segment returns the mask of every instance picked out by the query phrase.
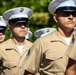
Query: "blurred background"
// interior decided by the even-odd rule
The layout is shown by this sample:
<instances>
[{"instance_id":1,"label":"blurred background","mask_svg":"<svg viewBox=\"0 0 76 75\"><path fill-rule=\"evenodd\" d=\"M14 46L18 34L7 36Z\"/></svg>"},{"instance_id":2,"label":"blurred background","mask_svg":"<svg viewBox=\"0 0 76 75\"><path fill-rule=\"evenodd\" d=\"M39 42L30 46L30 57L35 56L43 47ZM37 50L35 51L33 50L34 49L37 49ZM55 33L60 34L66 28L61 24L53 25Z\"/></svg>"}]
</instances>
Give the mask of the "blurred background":
<instances>
[{"instance_id":1,"label":"blurred background","mask_svg":"<svg viewBox=\"0 0 76 75\"><path fill-rule=\"evenodd\" d=\"M48 7L49 3L53 0L1 0L0 3L0 15L1 15L7 10L12 9L10 8L21 7L28 7L32 9L33 10L33 14L30 18L30 23L29 27L33 34L33 36L29 39L32 43L33 42L37 39L34 35L34 32L39 29L44 28L51 27L56 28L56 24L53 19L52 15L48 12ZM6 34L6 40L10 38L10 32L7 27Z\"/></svg>"}]
</instances>

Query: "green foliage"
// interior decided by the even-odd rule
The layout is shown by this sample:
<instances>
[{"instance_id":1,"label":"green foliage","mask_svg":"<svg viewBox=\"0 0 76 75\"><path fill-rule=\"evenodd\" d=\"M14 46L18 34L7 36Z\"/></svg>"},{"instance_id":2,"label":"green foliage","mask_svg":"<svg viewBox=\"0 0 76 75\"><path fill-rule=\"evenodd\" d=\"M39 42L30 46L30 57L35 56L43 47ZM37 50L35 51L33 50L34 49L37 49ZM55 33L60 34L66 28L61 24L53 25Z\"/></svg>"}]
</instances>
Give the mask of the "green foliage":
<instances>
[{"instance_id":1,"label":"green foliage","mask_svg":"<svg viewBox=\"0 0 76 75\"><path fill-rule=\"evenodd\" d=\"M34 32L39 29L41 28L50 27L56 27L55 22L53 20L52 16L48 11L48 6L51 1L52 0L1 0L0 3L0 15L1 15L7 10L12 9L10 8L21 7L28 7L32 9L33 10L33 14L31 18L30 19L30 25L29 25L31 32L32 30L33 36L34 37L30 38L30 41L34 42L36 39L34 36ZM6 35L6 40L11 37L9 37L10 35L10 33L8 29L7 28Z\"/></svg>"}]
</instances>

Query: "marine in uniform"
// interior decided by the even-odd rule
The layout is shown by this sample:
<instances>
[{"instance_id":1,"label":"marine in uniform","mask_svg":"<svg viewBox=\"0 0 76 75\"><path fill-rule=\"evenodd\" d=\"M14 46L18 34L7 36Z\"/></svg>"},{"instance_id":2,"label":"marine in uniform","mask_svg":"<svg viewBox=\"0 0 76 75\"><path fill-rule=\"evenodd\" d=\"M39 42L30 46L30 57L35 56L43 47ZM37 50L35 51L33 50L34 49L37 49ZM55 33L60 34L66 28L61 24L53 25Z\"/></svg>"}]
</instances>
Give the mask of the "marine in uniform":
<instances>
[{"instance_id":1,"label":"marine in uniform","mask_svg":"<svg viewBox=\"0 0 76 75\"><path fill-rule=\"evenodd\" d=\"M75 0L54 0L49 4L48 9L51 14L53 14L54 21L56 22L57 26L57 31L55 31L43 37L37 39L34 43L30 49L30 52L27 59L23 65L25 70L26 70L25 73L25 75L29 75L31 73L35 75L66 75L64 74L67 66L68 60L67 56L65 54L68 49L68 48L70 45L70 43L72 39L74 32L74 28L76 24L76 5ZM27 62L29 63L26 63Z\"/></svg>"},{"instance_id":2,"label":"marine in uniform","mask_svg":"<svg viewBox=\"0 0 76 75\"><path fill-rule=\"evenodd\" d=\"M0 43L4 42L5 41L6 33L7 23L8 22L4 20L2 16L0 16Z\"/></svg>"},{"instance_id":3,"label":"marine in uniform","mask_svg":"<svg viewBox=\"0 0 76 75\"><path fill-rule=\"evenodd\" d=\"M22 75L24 74L24 70L22 66L22 64L25 58L27 58L28 51L31 46L32 46L32 42L31 42L26 39L25 38L26 35L28 31L28 24L30 16L32 16L32 12L33 13L31 9L26 7L16 7L18 8L14 8L10 9L3 13L3 19L7 21L8 21L9 25L8 23L8 27L12 34L12 38L11 38L4 42L0 45L0 66L3 68L0 68L0 75Z\"/></svg>"}]
</instances>

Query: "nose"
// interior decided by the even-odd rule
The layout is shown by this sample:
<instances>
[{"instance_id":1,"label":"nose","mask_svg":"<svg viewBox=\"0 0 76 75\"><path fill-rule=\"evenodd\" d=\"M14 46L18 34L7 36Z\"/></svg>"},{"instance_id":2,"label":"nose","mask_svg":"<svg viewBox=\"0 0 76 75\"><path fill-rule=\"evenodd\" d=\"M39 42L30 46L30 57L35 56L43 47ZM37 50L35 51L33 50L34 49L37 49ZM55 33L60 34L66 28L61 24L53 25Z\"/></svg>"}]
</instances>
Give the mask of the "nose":
<instances>
[{"instance_id":1,"label":"nose","mask_svg":"<svg viewBox=\"0 0 76 75\"><path fill-rule=\"evenodd\" d=\"M25 27L22 23L21 28L25 28Z\"/></svg>"},{"instance_id":2,"label":"nose","mask_svg":"<svg viewBox=\"0 0 76 75\"><path fill-rule=\"evenodd\" d=\"M73 19L73 15L71 13L68 17L69 19Z\"/></svg>"},{"instance_id":3,"label":"nose","mask_svg":"<svg viewBox=\"0 0 76 75\"><path fill-rule=\"evenodd\" d=\"M0 35L1 37L2 33L0 33Z\"/></svg>"}]
</instances>

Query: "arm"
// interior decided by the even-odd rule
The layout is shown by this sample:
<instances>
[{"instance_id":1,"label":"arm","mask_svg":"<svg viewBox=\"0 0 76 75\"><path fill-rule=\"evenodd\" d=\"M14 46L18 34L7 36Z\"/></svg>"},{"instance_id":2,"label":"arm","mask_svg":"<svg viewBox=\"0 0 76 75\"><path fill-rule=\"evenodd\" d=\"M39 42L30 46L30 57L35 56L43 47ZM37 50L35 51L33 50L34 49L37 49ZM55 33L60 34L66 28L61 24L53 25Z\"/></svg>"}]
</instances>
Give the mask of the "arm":
<instances>
[{"instance_id":1,"label":"arm","mask_svg":"<svg viewBox=\"0 0 76 75\"><path fill-rule=\"evenodd\" d=\"M40 65L43 57L42 53L43 55L42 51L42 47L40 46L40 42L36 41L29 50L27 56L27 57L24 61L23 65L22 65L25 71L24 75L33 75L37 73L40 67ZM31 72L31 73L30 74L30 72Z\"/></svg>"},{"instance_id":2,"label":"arm","mask_svg":"<svg viewBox=\"0 0 76 75\"><path fill-rule=\"evenodd\" d=\"M67 66L67 68L65 74L66 75L75 75L76 73L76 61L75 61L71 59L70 58Z\"/></svg>"}]
</instances>

